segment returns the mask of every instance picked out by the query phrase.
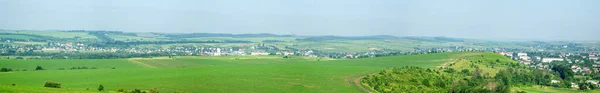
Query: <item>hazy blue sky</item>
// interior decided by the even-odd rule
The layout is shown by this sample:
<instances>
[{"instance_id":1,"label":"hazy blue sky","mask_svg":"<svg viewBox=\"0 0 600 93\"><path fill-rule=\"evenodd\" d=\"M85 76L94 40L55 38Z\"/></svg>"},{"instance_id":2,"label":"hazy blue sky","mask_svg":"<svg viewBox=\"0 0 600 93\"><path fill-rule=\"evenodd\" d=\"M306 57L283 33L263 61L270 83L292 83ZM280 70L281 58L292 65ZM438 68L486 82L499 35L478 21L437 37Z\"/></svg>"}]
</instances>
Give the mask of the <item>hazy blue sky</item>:
<instances>
[{"instance_id":1,"label":"hazy blue sky","mask_svg":"<svg viewBox=\"0 0 600 93\"><path fill-rule=\"evenodd\" d=\"M600 0L0 0L0 29L20 29L43 30L55 29L66 30L78 29L93 30L114 30L134 32L168 32L189 33L193 32L214 33L264 33L310 35L340 35L347 36L370 35L421 36L443 36L469 38L513 38L557 40L557 39L572 40L600 40Z\"/></svg>"}]
</instances>

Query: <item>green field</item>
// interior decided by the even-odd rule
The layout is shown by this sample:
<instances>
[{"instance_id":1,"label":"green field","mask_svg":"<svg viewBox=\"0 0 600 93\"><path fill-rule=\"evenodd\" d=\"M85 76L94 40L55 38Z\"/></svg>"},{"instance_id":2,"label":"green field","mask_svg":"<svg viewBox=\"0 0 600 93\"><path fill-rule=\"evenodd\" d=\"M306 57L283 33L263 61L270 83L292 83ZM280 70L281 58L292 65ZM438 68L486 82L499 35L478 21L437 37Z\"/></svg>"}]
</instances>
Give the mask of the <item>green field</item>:
<instances>
[{"instance_id":1,"label":"green field","mask_svg":"<svg viewBox=\"0 0 600 93\"><path fill-rule=\"evenodd\" d=\"M86 32L67 32L49 31L19 31L18 34L30 34L35 35L46 36L62 38L71 38L80 37L84 39L95 39L98 37L91 35L90 35ZM16 33L18 32L14 32L12 33Z\"/></svg>"},{"instance_id":2,"label":"green field","mask_svg":"<svg viewBox=\"0 0 600 93\"><path fill-rule=\"evenodd\" d=\"M302 57L294 57L290 59L284 59L279 56L250 56L206 57L176 57L178 58L126 59L96 60L0 60L0 67L16 69L29 69L26 71L17 71L5 73L0 73L0 86L7 88L3 92L19 92L19 89L39 89L43 90L48 88L42 88L44 82L49 81L60 82L64 88L58 89L48 89L48 91L58 90L71 91L93 92L100 84L104 85L106 90L111 91L115 91L119 89L142 89L147 90L152 88L156 88L163 92L173 92L177 91L194 92L339 92L348 93L365 92L352 82L359 77L386 69L391 67L406 66L435 67L446 62L450 62L455 60L460 57L479 53L442 53L440 54L415 55L383 57L366 59L344 60L336 60L314 59ZM96 67L99 69L89 69L69 70L68 68L79 66ZM36 71L32 70L38 65L48 70ZM65 68L68 70L56 70L59 68ZM92 90L84 90L89 87ZM14 87L10 84L17 84ZM117 69L110 69L113 67Z\"/></svg>"},{"instance_id":3,"label":"green field","mask_svg":"<svg viewBox=\"0 0 600 93\"><path fill-rule=\"evenodd\" d=\"M573 89L557 88L545 86L544 87L540 86L533 86L531 87L518 87L513 89L513 90L524 91L528 93L600 93L600 91L598 90L590 90L584 91L576 89Z\"/></svg>"}]
</instances>

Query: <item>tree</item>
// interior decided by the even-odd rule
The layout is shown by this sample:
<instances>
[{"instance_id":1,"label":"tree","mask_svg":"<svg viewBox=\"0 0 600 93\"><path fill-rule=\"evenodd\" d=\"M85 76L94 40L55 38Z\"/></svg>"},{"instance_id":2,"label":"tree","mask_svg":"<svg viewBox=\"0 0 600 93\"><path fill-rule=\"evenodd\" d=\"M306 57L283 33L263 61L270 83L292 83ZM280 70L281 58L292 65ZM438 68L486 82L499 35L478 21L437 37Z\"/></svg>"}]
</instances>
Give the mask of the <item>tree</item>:
<instances>
[{"instance_id":1,"label":"tree","mask_svg":"<svg viewBox=\"0 0 600 93\"><path fill-rule=\"evenodd\" d=\"M99 85L98 90L99 91L103 91L104 90L104 86L103 85Z\"/></svg>"},{"instance_id":2,"label":"tree","mask_svg":"<svg viewBox=\"0 0 600 93\"><path fill-rule=\"evenodd\" d=\"M567 79L565 78L571 77L571 79L574 75L574 73L571 69L571 68L565 65L558 65L553 67L552 66L552 70L558 72L560 76L563 79Z\"/></svg>"},{"instance_id":3,"label":"tree","mask_svg":"<svg viewBox=\"0 0 600 93\"><path fill-rule=\"evenodd\" d=\"M36 66L36 69L34 70L45 70L40 66Z\"/></svg>"}]
</instances>

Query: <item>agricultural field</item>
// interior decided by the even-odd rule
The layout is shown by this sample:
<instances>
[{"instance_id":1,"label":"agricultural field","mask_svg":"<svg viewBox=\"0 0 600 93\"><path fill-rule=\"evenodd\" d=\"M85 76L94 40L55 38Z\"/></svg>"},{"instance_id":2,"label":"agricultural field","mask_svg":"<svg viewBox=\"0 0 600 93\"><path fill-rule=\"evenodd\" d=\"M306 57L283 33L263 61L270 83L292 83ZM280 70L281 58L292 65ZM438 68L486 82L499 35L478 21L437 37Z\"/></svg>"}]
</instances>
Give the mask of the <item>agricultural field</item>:
<instances>
[{"instance_id":1,"label":"agricultural field","mask_svg":"<svg viewBox=\"0 0 600 93\"><path fill-rule=\"evenodd\" d=\"M6 35L0 34L0 37L5 38L21 39L36 39L37 37L30 36L24 35Z\"/></svg>"},{"instance_id":2,"label":"agricultural field","mask_svg":"<svg viewBox=\"0 0 600 93\"><path fill-rule=\"evenodd\" d=\"M165 38L164 37L162 38L157 38L147 37L135 36L119 35L114 35L110 34L112 35L106 35L109 37L115 40L120 41L154 41L165 40L169 40Z\"/></svg>"},{"instance_id":3,"label":"agricultural field","mask_svg":"<svg viewBox=\"0 0 600 93\"><path fill-rule=\"evenodd\" d=\"M39 90L56 91L95 92L98 85L103 85L107 91L140 89L145 90L155 88L164 93L178 92L330 92L354 93L366 92L357 85L359 77L378 72L385 69L393 67L414 66L433 68L445 63L456 61L458 58L481 53L464 52L460 53L446 53L419 55L394 56L363 59L341 60L311 58L295 56L285 59L280 56L237 56L203 57L184 56L172 58L165 57L149 58L82 60L0 60L0 67L22 70L12 72L0 73L0 92L20 92L31 89L31 93ZM60 82L63 88L57 89L41 87L47 81ZM74 67L94 67L97 69L68 69ZM34 70L36 66L40 66L47 70ZM66 70L58 70L63 67Z\"/></svg>"},{"instance_id":4,"label":"agricultural field","mask_svg":"<svg viewBox=\"0 0 600 93\"><path fill-rule=\"evenodd\" d=\"M543 86L533 86L529 87L520 87L514 88L514 90L519 91L524 91L528 93L600 93L600 91L598 90L590 90L584 91L576 89L572 89L558 88Z\"/></svg>"},{"instance_id":5,"label":"agricultural field","mask_svg":"<svg viewBox=\"0 0 600 93\"><path fill-rule=\"evenodd\" d=\"M16 34L30 34L35 35L46 36L62 38L72 38L79 37L83 39L95 39L98 37L91 35L90 35L86 32L68 32L50 31L9 31Z\"/></svg>"}]
</instances>

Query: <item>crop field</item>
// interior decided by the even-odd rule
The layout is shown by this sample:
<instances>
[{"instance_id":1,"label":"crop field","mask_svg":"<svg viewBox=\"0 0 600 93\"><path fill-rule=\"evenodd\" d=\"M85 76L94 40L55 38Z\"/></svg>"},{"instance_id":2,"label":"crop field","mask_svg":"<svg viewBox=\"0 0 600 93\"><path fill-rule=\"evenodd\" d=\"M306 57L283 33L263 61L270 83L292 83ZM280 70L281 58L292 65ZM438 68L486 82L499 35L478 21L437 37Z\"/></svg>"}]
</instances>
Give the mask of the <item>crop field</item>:
<instances>
[{"instance_id":1,"label":"crop field","mask_svg":"<svg viewBox=\"0 0 600 93\"><path fill-rule=\"evenodd\" d=\"M90 35L86 32L67 32L49 31L20 31L17 33L22 34L30 34L44 36L48 36L62 38L71 38L80 37L86 39L94 39L98 37L91 35Z\"/></svg>"},{"instance_id":2,"label":"crop field","mask_svg":"<svg viewBox=\"0 0 600 93\"><path fill-rule=\"evenodd\" d=\"M352 82L353 80L365 75L377 72L391 67L408 66L435 67L448 62L454 61L459 57L466 55L478 54L464 52L462 53L447 53L420 55L395 56L364 59L344 60L339 60L317 59L301 57L293 57L288 59L284 59L280 56L237 56L215 57L197 57L187 56L172 58L167 58L163 57L157 58L113 59L105 60L0 60L0 67L16 69L22 70L5 73L0 73L0 91L7 92L23 92L19 90L27 89L57 91L94 92L99 85L105 86L105 90L111 91L115 91L119 89L124 89L128 90L137 89L147 90L152 88L156 88L161 92L174 92L178 91L185 92L339 92L348 93L365 92ZM47 81L61 82L63 88L58 89L44 88L41 86ZM98 69L68 69L74 67L85 67L89 68L94 67ZM34 70L36 66L42 66L45 70ZM60 68L65 68L65 70L57 70ZM9 86L12 84L16 84L16 86Z\"/></svg>"},{"instance_id":3,"label":"crop field","mask_svg":"<svg viewBox=\"0 0 600 93\"><path fill-rule=\"evenodd\" d=\"M161 39L165 39L163 38L152 38L148 37L134 36L118 35L106 35L113 39L119 41L157 41ZM165 40L167 40L166 38Z\"/></svg>"},{"instance_id":4,"label":"crop field","mask_svg":"<svg viewBox=\"0 0 600 93\"><path fill-rule=\"evenodd\" d=\"M277 40L289 42L290 41L295 41L296 37L247 37L241 38L225 37L203 37L199 38L187 38L185 39L192 40L202 40L200 41L209 40L215 40L219 41L230 40L245 40L255 42L261 42L265 40Z\"/></svg>"},{"instance_id":5,"label":"crop field","mask_svg":"<svg viewBox=\"0 0 600 93\"><path fill-rule=\"evenodd\" d=\"M34 37L25 35L6 35L0 34L1 39L2 38L6 38L21 39L33 39L38 37Z\"/></svg>"}]
</instances>

